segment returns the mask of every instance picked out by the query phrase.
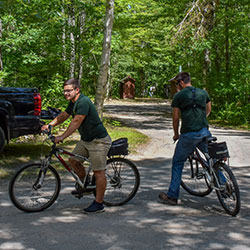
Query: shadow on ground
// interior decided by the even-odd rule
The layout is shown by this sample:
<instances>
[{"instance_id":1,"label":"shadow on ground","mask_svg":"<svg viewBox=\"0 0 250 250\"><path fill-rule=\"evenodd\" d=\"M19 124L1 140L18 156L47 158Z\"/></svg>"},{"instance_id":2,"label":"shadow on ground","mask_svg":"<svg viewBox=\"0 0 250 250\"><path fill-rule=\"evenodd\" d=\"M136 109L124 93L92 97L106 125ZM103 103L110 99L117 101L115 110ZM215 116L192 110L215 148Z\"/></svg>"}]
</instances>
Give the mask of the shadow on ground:
<instances>
[{"instance_id":1,"label":"shadow on ground","mask_svg":"<svg viewBox=\"0 0 250 250\"><path fill-rule=\"evenodd\" d=\"M161 158L139 160L135 162L140 172L141 178L140 188L136 196L126 205L119 207L107 207L106 212L102 214L89 216L82 213L82 208L88 205L94 197L88 196L80 200L73 198L70 193L74 185L68 179L63 177L61 193L56 203L49 209L41 213L27 214L17 210L8 200L6 187L0 193L0 207L1 211L0 220L0 249L59 249L81 249L83 245L85 249L203 249L235 249L236 245L240 249L249 249L250 244L249 237L250 232L249 221L250 217L249 192L249 167L232 168L241 187L242 199L242 210L238 217L232 217L226 214L220 206L215 193L203 198L196 197L189 195L181 189L181 203L177 206L169 206L158 203L157 198L160 191L166 190L170 180L171 159Z\"/></svg>"}]
</instances>

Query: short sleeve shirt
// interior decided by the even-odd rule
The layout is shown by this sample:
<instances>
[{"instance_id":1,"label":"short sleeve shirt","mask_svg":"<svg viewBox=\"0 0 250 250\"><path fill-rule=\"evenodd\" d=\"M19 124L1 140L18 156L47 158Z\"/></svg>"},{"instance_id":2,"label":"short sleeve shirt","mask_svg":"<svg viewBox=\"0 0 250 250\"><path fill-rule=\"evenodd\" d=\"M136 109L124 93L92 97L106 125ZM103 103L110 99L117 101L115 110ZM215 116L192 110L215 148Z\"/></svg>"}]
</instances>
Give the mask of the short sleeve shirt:
<instances>
[{"instance_id":1,"label":"short sleeve shirt","mask_svg":"<svg viewBox=\"0 0 250 250\"><path fill-rule=\"evenodd\" d=\"M206 127L208 128L208 122L206 116L206 104L211 101L210 100L208 93L204 90L197 88L195 88L195 103L198 103L202 108L199 107L193 108L191 104L193 103L193 96L192 92L193 86L190 86L183 89L175 94L172 102L171 107L175 107L180 109L181 111L182 126L181 127L181 133L193 132L198 131L203 128Z\"/></svg>"},{"instance_id":2,"label":"short sleeve shirt","mask_svg":"<svg viewBox=\"0 0 250 250\"><path fill-rule=\"evenodd\" d=\"M65 111L73 117L76 115L86 115L85 119L83 121L78 129L79 132L81 136L81 139L85 141L91 141L94 139L99 138L103 138L108 135L107 131L103 125L102 121L101 121L93 103L92 102L88 97L82 94L80 94L80 95L76 102L74 103L70 101Z\"/></svg>"}]
</instances>

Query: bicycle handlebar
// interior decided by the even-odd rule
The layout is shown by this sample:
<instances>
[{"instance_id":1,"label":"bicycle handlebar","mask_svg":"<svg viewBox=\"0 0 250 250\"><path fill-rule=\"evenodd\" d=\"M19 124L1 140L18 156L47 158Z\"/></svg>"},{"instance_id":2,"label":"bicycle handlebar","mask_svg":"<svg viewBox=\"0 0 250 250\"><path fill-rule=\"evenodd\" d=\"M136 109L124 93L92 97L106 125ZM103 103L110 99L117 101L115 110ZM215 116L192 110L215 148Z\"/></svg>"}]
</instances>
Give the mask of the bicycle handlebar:
<instances>
[{"instance_id":1,"label":"bicycle handlebar","mask_svg":"<svg viewBox=\"0 0 250 250\"><path fill-rule=\"evenodd\" d=\"M43 130L42 133L46 134L51 141L55 144L55 136L53 136L51 132L52 130L52 126L50 125L48 125L48 130Z\"/></svg>"}]
</instances>

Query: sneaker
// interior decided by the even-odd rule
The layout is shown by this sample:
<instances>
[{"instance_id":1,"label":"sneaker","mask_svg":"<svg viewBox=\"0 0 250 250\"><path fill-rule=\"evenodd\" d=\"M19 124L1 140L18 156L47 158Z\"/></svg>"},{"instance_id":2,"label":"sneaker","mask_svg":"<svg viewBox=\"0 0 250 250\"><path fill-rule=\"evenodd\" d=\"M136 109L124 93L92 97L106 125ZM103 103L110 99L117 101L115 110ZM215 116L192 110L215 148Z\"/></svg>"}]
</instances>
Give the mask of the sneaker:
<instances>
[{"instance_id":1,"label":"sneaker","mask_svg":"<svg viewBox=\"0 0 250 250\"><path fill-rule=\"evenodd\" d=\"M169 197L168 195L163 192L162 191L159 195L159 202L165 204L173 205L177 205L177 199Z\"/></svg>"},{"instance_id":2,"label":"sneaker","mask_svg":"<svg viewBox=\"0 0 250 250\"><path fill-rule=\"evenodd\" d=\"M90 206L84 209L83 210L84 213L89 214L100 213L105 211L104 208L103 203L96 202L95 199Z\"/></svg>"}]
</instances>

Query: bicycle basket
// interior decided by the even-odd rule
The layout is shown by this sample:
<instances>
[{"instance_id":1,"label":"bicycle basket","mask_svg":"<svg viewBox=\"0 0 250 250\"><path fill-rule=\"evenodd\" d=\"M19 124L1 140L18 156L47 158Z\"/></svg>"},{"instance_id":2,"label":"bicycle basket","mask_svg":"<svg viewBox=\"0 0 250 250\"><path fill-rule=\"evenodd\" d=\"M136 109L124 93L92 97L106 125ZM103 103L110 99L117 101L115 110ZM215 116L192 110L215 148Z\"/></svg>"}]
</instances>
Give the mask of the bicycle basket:
<instances>
[{"instance_id":1,"label":"bicycle basket","mask_svg":"<svg viewBox=\"0 0 250 250\"><path fill-rule=\"evenodd\" d=\"M222 159L226 157L229 157L229 153L226 142L222 142L218 143L214 142L213 143L209 143L208 148L209 153L210 157L218 159Z\"/></svg>"},{"instance_id":2,"label":"bicycle basket","mask_svg":"<svg viewBox=\"0 0 250 250\"><path fill-rule=\"evenodd\" d=\"M118 139L112 142L111 148L110 149L108 153L108 157L110 157L114 155L128 155L128 139L126 138L122 138Z\"/></svg>"}]
</instances>

